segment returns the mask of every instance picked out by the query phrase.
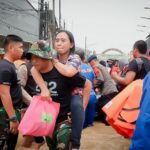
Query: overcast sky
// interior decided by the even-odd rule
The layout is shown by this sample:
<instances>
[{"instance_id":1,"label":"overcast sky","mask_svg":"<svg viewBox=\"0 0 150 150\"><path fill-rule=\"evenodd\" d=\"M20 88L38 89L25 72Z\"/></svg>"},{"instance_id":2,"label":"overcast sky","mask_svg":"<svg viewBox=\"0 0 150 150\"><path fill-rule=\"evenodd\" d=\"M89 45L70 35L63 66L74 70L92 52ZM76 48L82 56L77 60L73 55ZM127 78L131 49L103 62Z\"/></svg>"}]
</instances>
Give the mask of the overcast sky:
<instances>
[{"instance_id":1,"label":"overcast sky","mask_svg":"<svg viewBox=\"0 0 150 150\"><path fill-rule=\"evenodd\" d=\"M150 9L144 9L145 6L150 7L150 0L61 0L62 6L62 23L65 19L67 30L70 30L74 35L76 43L76 46L85 47L85 37L87 37L87 48L95 51L99 53L109 48L116 48L121 50L127 53L132 50L132 47L135 41L140 39L145 40L146 36L147 36L150 29L150 20L143 19L139 17L150 17ZM56 14L58 19L58 1L60 0L56 0ZM144 28L137 26L142 25L149 26ZM136 31L138 30L142 30L146 32Z\"/></svg>"}]
</instances>

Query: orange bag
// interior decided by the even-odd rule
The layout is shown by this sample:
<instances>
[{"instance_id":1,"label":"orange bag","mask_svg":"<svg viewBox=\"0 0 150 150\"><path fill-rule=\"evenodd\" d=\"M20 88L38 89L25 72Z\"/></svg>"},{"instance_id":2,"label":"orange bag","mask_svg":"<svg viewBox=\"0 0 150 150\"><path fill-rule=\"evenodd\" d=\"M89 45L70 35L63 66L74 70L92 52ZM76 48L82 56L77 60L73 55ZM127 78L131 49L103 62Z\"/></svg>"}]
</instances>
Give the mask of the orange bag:
<instances>
[{"instance_id":1,"label":"orange bag","mask_svg":"<svg viewBox=\"0 0 150 150\"><path fill-rule=\"evenodd\" d=\"M126 137L127 137L131 138L133 134L135 128L135 124L138 117L139 111L140 102L142 94L142 92L143 80L138 80L134 81L129 85L115 97L101 109L106 113L108 123L120 134Z\"/></svg>"}]
</instances>

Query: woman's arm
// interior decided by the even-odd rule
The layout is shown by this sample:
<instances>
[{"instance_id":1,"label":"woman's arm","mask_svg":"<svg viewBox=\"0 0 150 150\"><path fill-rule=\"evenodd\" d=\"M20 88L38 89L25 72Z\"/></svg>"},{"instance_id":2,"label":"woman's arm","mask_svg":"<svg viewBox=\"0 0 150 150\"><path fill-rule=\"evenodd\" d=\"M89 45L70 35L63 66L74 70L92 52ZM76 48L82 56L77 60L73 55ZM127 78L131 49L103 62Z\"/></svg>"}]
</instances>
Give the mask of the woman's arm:
<instances>
[{"instance_id":1,"label":"woman's arm","mask_svg":"<svg viewBox=\"0 0 150 150\"><path fill-rule=\"evenodd\" d=\"M40 87L41 91L41 96L43 96L49 98L50 98L50 92L45 83L41 75L36 69L37 68L33 67L31 69L31 73L33 77L33 78L38 86Z\"/></svg>"},{"instance_id":2,"label":"woman's arm","mask_svg":"<svg viewBox=\"0 0 150 150\"><path fill-rule=\"evenodd\" d=\"M27 83L28 77L28 72L26 64L24 64L20 66L18 70L18 74L20 79L21 88L23 97L23 100L25 104L29 105L32 99L32 98L25 89L24 89Z\"/></svg>"},{"instance_id":3,"label":"woman's arm","mask_svg":"<svg viewBox=\"0 0 150 150\"><path fill-rule=\"evenodd\" d=\"M53 62L52 60L53 64L58 71L59 72L63 75L67 77L71 77L75 75L78 71L76 68L71 65L67 64L63 64L60 62L58 61L60 60L54 59L53 58Z\"/></svg>"},{"instance_id":4,"label":"woman's arm","mask_svg":"<svg viewBox=\"0 0 150 150\"><path fill-rule=\"evenodd\" d=\"M85 111L89 101L91 91L92 87L91 80L90 82L87 78L83 89L82 95L83 97L83 105L84 111Z\"/></svg>"}]
</instances>

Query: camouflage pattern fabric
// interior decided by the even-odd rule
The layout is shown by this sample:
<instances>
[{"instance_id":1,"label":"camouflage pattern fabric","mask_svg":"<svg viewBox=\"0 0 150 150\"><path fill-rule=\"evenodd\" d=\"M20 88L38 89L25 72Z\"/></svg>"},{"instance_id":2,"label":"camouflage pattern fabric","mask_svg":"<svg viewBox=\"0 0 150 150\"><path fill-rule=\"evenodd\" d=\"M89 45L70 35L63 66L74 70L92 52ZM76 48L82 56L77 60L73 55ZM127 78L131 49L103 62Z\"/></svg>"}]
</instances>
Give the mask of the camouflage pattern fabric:
<instances>
[{"instance_id":1,"label":"camouflage pattern fabric","mask_svg":"<svg viewBox=\"0 0 150 150\"><path fill-rule=\"evenodd\" d=\"M52 54L52 49L49 45L49 43L45 42L47 41L41 40L37 42L32 44L31 49L27 52L26 56L28 60L29 59L30 60L32 55L35 55L41 58L46 59L52 59L52 55L51 52Z\"/></svg>"},{"instance_id":2,"label":"camouflage pattern fabric","mask_svg":"<svg viewBox=\"0 0 150 150\"><path fill-rule=\"evenodd\" d=\"M5 52L3 48L0 48L0 54L3 54L1 55L5 54Z\"/></svg>"},{"instance_id":3,"label":"camouflage pattern fabric","mask_svg":"<svg viewBox=\"0 0 150 150\"><path fill-rule=\"evenodd\" d=\"M71 132L71 126L67 121L63 121L65 122L62 122L56 125L55 131L54 132L54 136L52 140L50 137L46 137L47 144L49 148L49 150L69 150L70 146Z\"/></svg>"},{"instance_id":4,"label":"camouflage pattern fabric","mask_svg":"<svg viewBox=\"0 0 150 150\"><path fill-rule=\"evenodd\" d=\"M6 140L9 133L9 126L8 115L6 113L5 109L2 107L0 107L0 141L1 139ZM19 110L16 109L15 111L16 113L16 117L17 115L18 120L20 120L20 114Z\"/></svg>"}]
</instances>

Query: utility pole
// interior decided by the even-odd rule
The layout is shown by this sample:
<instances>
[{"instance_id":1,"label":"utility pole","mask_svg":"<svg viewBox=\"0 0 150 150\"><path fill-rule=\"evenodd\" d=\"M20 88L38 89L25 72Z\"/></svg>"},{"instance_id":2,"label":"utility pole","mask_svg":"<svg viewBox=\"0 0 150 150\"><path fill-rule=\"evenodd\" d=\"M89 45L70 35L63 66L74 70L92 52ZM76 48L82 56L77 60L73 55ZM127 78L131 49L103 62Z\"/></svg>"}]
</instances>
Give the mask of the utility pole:
<instances>
[{"instance_id":1,"label":"utility pole","mask_svg":"<svg viewBox=\"0 0 150 150\"><path fill-rule=\"evenodd\" d=\"M61 0L59 0L59 28L61 31Z\"/></svg>"},{"instance_id":2,"label":"utility pole","mask_svg":"<svg viewBox=\"0 0 150 150\"><path fill-rule=\"evenodd\" d=\"M45 29L44 40L47 40L48 38L48 4L49 3L45 2Z\"/></svg>"},{"instance_id":3,"label":"utility pole","mask_svg":"<svg viewBox=\"0 0 150 150\"><path fill-rule=\"evenodd\" d=\"M48 15L49 9L48 4L46 1L44 4L44 0L41 0L40 16L40 20L39 35L39 39L42 39L47 40L49 37L50 39L49 34L49 29L48 31L49 27L49 13Z\"/></svg>"},{"instance_id":4,"label":"utility pole","mask_svg":"<svg viewBox=\"0 0 150 150\"><path fill-rule=\"evenodd\" d=\"M40 3L40 7L39 11L40 15L39 26L39 39L42 39L43 35L43 21L44 7L44 0L41 0Z\"/></svg>"},{"instance_id":5,"label":"utility pole","mask_svg":"<svg viewBox=\"0 0 150 150\"><path fill-rule=\"evenodd\" d=\"M55 31L56 29L55 24L56 26L55 21L55 0L53 0L53 26L55 27Z\"/></svg>"},{"instance_id":6,"label":"utility pole","mask_svg":"<svg viewBox=\"0 0 150 150\"><path fill-rule=\"evenodd\" d=\"M64 23L63 27L64 31L66 28L66 24L64 19L64 22L62 23Z\"/></svg>"}]
</instances>

